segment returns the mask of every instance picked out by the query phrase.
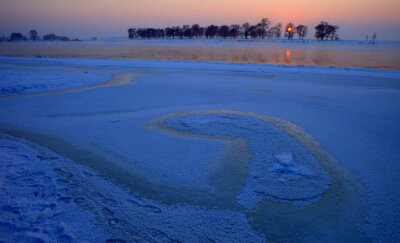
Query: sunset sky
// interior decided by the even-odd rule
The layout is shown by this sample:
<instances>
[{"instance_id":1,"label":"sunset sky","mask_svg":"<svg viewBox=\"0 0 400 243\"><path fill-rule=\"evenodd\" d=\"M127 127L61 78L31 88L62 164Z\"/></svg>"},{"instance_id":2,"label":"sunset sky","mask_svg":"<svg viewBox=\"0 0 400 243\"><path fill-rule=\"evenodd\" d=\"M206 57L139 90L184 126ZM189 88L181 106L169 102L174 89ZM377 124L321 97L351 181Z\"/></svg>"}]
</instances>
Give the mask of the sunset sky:
<instances>
[{"instance_id":1,"label":"sunset sky","mask_svg":"<svg viewBox=\"0 0 400 243\"><path fill-rule=\"evenodd\" d=\"M36 29L40 35L51 33L81 38L126 36L128 27L162 27L197 23L203 26L211 24L240 24L247 22L254 24L262 18L267 17L275 24L280 22L284 24L291 22L308 25L311 30L307 37L311 38L314 32L314 26L322 20L341 26L340 34L343 39L364 39L367 34L378 33L378 39L385 39L400 40L400 0L334 0L330 1L322 0L233 0L95 0L0 0L0 36L8 36L13 32L20 32L27 35L29 29Z\"/></svg>"}]
</instances>

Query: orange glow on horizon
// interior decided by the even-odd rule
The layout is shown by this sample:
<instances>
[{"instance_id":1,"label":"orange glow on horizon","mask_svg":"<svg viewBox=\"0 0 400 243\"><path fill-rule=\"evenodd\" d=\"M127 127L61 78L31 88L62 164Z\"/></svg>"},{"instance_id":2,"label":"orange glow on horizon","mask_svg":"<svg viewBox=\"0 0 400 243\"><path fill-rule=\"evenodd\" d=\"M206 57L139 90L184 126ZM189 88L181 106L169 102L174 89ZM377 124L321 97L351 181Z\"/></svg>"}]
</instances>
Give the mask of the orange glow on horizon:
<instances>
[{"instance_id":1,"label":"orange glow on horizon","mask_svg":"<svg viewBox=\"0 0 400 243\"><path fill-rule=\"evenodd\" d=\"M253 23L267 16L273 23L293 21L297 24L311 21L332 20L352 20L383 19L400 20L398 13L400 6L400 0L354 0L350 1L346 0L327 1L323 0L305 0L301 1L293 0L270 0L267 5L264 0L208 0L198 1L176 0L116 0L112 1L104 0L25 0L0 0L2 19L9 20L4 16L11 16L46 20L50 19L57 20L75 18L85 22L90 21L122 21L132 23L147 23L151 25L170 25L171 21L182 24L186 22L208 24L212 22L216 24L242 23L247 22Z\"/></svg>"},{"instance_id":2,"label":"orange glow on horizon","mask_svg":"<svg viewBox=\"0 0 400 243\"><path fill-rule=\"evenodd\" d=\"M400 5L400 0L335 0L305 0L301 1L295 0L271 0L267 2L263 0L204 0L200 1L188 0L88 0L0 0L0 35L7 35L14 31L26 32L33 28L38 30L40 34L54 32L71 35L80 34L90 36L99 33L113 36L119 34L125 34L127 27L152 27L161 28L187 24L191 25L196 23L202 26L213 24L220 25L241 24L248 22L252 25L256 24L264 17L269 18L273 25L292 22L296 26L303 23L311 29L322 20L339 25L341 32L354 33L363 38L368 32L377 31L380 37L382 28L377 27L382 25L392 37L399 34L388 28L400 24L400 16L398 12Z\"/></svg>"}]
</instances>

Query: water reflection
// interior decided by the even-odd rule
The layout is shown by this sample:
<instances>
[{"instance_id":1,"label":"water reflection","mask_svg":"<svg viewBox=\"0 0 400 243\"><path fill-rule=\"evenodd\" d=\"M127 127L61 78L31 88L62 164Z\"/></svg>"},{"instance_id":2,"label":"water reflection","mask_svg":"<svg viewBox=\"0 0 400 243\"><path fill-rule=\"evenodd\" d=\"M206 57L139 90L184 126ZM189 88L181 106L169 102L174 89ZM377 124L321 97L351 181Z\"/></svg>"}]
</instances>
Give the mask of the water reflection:
<instances>
[{"instance_id":1,"label":"water reflection","mask_svg":"<svg viewBox=\"0 0 400 243\"><path fill-rule=\"evenodd\" d=\"M323 50L319 50L315 52L313 58L313 62L316 63L317 66L326 66L325 63L333 63L333 61L331 59L331 53L327 52L324 52ZM351 52L350 55L348 54L349 60L353 60L351 61L356 62L358 61L356 56L354 56L354 60L351 59ZM340 60L341 59L337 60L340 61ZM332 66L334 66L333 64Z\"/></svg>"},{"instance_id":2,"label":"water reflection","mask_svg":"<svg viewBox=\"0 0 400 243\"><path fill-rule=\"evenodd\" d=\"M242 62L257 63L326 66L340 66L344 67L400 69L400 51L386 51L377 49L373 50L358 50L346 49L340 50L336 49L288 48L269 46L174 46L159 46L155 45L151 46L121 45L117 46L83 45L57 45L35 44L18 44L0 43L0 56L40 56L61 57L114 58L151 59L174 60L205 61Z\"/></svg>"},{"instance_id":3,"label":"water reflection","mask_svg":"<svg viewBox=\"0 0 400 243\"><path fill-rule=\"evenodd\" d=\"M291 50L289 49L286 50L285 62L286 64L290 64Z\"/></svg>"}]
</instances>

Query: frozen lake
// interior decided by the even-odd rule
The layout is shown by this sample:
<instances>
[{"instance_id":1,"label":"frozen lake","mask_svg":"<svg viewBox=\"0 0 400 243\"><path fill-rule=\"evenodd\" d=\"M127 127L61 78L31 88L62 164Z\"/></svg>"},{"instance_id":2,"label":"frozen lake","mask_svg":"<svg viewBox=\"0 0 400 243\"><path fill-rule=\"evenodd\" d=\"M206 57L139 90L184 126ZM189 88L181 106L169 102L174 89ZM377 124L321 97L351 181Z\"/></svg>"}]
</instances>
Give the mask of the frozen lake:
<instances>
[{"instance_id":1,"label":"frozen lake","mask_svg":"<svg viewBox=\"0 0 400 243\"><path fill-rule=\"evenodd\" d=\"M371 240L388 242L399 241L400 193L399 166L400 83L398 70L361 69L302 66L145 60L65 58L16 58L0 57L0 134L0 198L0 236L11 242L44 239L106 240L111 239L170 242L176 241L259 242L271 241L322 242L342 241L367 242ZM98 225L82 232L82 225Z\"/></svg>"},{"instance_id":2,"label":"frozen lake","mask_svg":"<svg viewBox=\"0 0 400 243\"><path fill-rule=\"evenodd\" d=\"M295 65L330 66L364 68L400 69L400 42L392 41L381 41L374 45L361 41L326 41L322 42L313 40L301 41L296 40L290 41L285 40L273 41L258 41L244 40L240 41L224 40L138 40L129 41L117 40L115 41L107 41L51 43L0 43L0 56L19 56L32 57L36 56L51 57L73 57L106 58L152 59L198 61L211 61Z\"/></svg>"}]
</instances>

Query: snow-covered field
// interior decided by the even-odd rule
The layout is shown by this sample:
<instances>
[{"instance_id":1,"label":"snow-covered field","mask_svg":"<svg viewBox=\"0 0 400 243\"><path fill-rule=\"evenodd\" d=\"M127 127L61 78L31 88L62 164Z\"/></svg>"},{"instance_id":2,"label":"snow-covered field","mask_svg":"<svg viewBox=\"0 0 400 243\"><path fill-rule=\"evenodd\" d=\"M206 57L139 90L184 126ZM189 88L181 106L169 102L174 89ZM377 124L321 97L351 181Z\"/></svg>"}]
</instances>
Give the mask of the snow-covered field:
<instances>
[{"instance_id":1,"label":"snow-covered field","mask_svg":"<svg viewBox=\"0 0 400 243\"><path fill-rule=\"evenodd\" d=\"M7 242L40 240L49 241L100 241L110 239L171 242L184 241L254 242L259 241L373 241L395 242L400 240L400 194L399 165L400 133L400 71L371 69L202 62L66 58L20 58L0 57L0 171L0 239Z\"/></svg>"}]
</instances>

